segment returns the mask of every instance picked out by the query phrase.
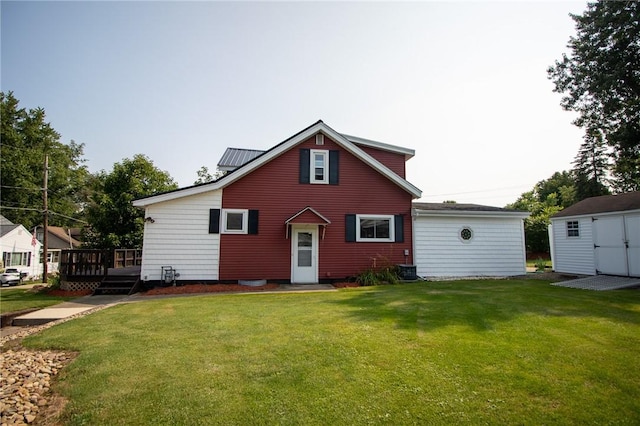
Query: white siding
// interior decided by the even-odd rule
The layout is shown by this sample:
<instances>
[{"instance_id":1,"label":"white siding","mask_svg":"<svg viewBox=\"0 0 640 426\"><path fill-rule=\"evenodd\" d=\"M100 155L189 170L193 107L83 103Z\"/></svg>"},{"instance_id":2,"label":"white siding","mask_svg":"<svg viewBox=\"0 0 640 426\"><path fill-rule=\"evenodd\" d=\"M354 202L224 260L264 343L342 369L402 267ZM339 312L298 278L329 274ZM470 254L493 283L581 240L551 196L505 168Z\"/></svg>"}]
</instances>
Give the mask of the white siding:
<instances>
[{"instance_id":1,"label":"white siding","mask_svg":"<svg viewBox=\"0 0 640 426\"><path fill-rule=\"evenodd\" d=\"M554 268L555 272L576 274L595 275L594 248L591 217L562 217L564 218L552 219L552 228L554 251ZM566 221L579 221L579 237L568 237Z\"/></svg>"},{"instance_id":2,"label":"white siding","mask_svg":"<svg viewBox=\"0 0 640 426\"><path fill-rule=\"evenodd\" d=\"M161 279L161 266L172 266L180 275L179 280L191 281L196 280L219 280L219 262L220 240L219 234L209 234L209 209L221 209L222 190L217 190L180 199L154 204L146 209L145 217L152 218L153 222L145 222L141 276L144 280L155 281Z\"/></svg>"},{"instance_id":3,"label":"white siding","mask_svg":"<svg viewBox=\"0 0 640 426\"><path fill-rule=\"evenodd\" d=\"M465 216L461 217L419 216L414 221L414 232L415 256L418 275L424 277L502 276L522 275L526 273L526 260L522 218L506 217L481 217ZM468 242L463 242L459 237L462 227L469 227L473 232L473 238Z\"/></svg>"},{"instance_id":4,"label":"white siding","mask_svg":"<svg viewBox=\"0 0 640 426\"><path fill-rule=\"evenodd\" d=\"M36 245L32 245L32 235L23 225L18 226L0 238L0 265L5 253L29 253L30 259L28 266L26 261L19 265L2 265L2 267L10 267L18 269L19 271L27 273L29 277L41 276L43 272L43 266L40 260L40 251L43 245L37 240ZM54 271L50 269L48 271Z\"/></svg>"}]
</instances>

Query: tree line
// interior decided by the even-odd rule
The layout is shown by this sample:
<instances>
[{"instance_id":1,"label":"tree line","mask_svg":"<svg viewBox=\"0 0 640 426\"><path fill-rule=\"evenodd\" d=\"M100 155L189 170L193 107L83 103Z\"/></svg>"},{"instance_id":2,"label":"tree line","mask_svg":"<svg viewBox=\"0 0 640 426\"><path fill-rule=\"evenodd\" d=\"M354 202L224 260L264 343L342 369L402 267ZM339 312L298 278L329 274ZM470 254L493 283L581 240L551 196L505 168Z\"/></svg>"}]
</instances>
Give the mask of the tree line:
<instances>
[{"instance_id":1,"label":"tree line","mask_svg":"<svg viewBox=\"0 0 640 426\"><path fill-rule=\"evenodd\" d=\"M565 110L576 112L578 116L572 123L583 130L583 141L575 157L572 170L554 173L550 178L538 182L531 191L524 193L508 207L531 211L531 217L525 221L525 231L528 250L534 252L547 252L549 248L547 229L549 217L574 203L589 197L635 191L640 190L640 1L599 1L586 4L588 9L581 15L570 14L576 25L576 35L569 38L568 46L569 52L547 69L548 77L554 84L554 92L562 94L561 105Z\"/></svg>"},{"instance_id":2,"label":"tree line","mask_svg":"<svg viewBox=\"0 0 640 426\"><path fill-rule=\"evenodd\" d=\"M640 190L640 1L599 2L589 3L583 15L570 15L576 24L576 34L568 41L569 52L547 69L548 77L555 85L554 91L562 94L561 107L578 114L574 124L584 130L583 141L575 157L572 170L556 172L550 178L542 180L507 207L530 211L533 215L524 223L528 251L548 251L547 227L550 216L570 205L587 197ZM141 154L114 164L112 171L89 172L83 157L84 144L60 142L60 136L46 120L44 108L26 109L21 107L12 92L1 93L1 133L2 149L0 157L1 178L0 205L5 217L30 229L42 223L43 168L45 155L49 157L48 205L50 225L76 227L80 225L85 229L84 244L89 247L112 248L142 246L143 211L132 206L132 200L160 192L176 189L177 185L168 172L157 169L149 158ZM212 175L204 165L197 173L196 184L202 184L220 177L219 172Z\"/></svg>"}]
</instances>

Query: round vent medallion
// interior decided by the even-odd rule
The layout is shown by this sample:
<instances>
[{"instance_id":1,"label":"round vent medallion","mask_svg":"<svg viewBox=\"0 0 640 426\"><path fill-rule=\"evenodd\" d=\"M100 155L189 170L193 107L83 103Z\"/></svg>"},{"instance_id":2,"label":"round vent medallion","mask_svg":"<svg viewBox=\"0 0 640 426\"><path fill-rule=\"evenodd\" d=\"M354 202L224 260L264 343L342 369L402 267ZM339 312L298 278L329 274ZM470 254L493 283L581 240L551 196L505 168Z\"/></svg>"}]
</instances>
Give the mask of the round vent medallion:
<instances>
[{"instance_id":1,"label":"round vent medallion","mask_svg":"<svg viewBox=\"0 0 640 426\"><path fill-rule=\"evenodd\" d=\"M469 227L465 227L460 230L460 238L465 242L466 242L470 241L473 237L473 232Z\"/></svg>"}]
</instances>

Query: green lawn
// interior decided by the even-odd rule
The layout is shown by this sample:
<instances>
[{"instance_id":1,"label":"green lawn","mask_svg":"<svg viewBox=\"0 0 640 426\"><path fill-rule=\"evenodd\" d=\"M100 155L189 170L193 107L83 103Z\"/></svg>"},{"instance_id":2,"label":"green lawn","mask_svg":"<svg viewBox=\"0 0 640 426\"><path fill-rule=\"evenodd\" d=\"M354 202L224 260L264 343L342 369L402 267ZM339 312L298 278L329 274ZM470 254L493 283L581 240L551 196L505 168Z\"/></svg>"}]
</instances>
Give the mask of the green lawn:
<instances>
[{"instance_id":1,"label":"green lawn","mask_svg":"<svg viewBox=\"0 0 640 426\"><path fill-rule=\"evenodd\" d=\"M414 284L347 289L332 293L221 295L157 300L113 307L54 327L24 341L29 347L77 350L81 355L63 371L54 389L70 400L63 418L65 424L155 425L194 424L248 425L475 424L640 424L640 291L593 292L554 287L543 281L494 281L488 280Z\"/></svg>"},{"instance_id":2,"label":"green lawn","mask_svg":"<svg viewBox=\"0 0 640 426\"><path fill-rule=\"evenodd\" d=\"M14 312L31 308L42 308L60 303L67 300L71 300L73 298L68 298L56 296L51 296L44 293L34 293L29 290L31 289L14 289L2 288L0 291L0 313Z\"/></svg>"}]
</instances>

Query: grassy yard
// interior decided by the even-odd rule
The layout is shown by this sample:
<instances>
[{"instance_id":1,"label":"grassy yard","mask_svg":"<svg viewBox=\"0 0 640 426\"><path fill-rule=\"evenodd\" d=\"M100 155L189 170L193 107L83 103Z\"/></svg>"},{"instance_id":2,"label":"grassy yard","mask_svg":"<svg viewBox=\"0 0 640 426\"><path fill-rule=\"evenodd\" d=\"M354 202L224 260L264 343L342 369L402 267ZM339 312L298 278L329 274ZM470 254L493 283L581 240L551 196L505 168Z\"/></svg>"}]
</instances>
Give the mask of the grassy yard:
<instances>
[{"instance_id":1,"label":"grassy yard","mask_svg":"<svg viewBox=\"0 0 640 426\"><path fill-rule=\"evenodd\" d=\"M0 291L0 312L1 314L18 311L31 308L42 308L60 303L67 300L71 300L71 298L52 296L42 293L34 293L29 290L31 289L14 289L2 288Z\"/></svg>"},{"instance_id":2,"label":"grassy yard","mask_svg":"<svg viewBox=\"0 0 640 426\"><path fill-rule=\"evenodd\" d=\"M428 283L347 289L332 293L222 295L157 300L118 306L54 327L24 341L29 347L79 350L80 356L62 372L55 390L70 399L62 421L66 424L146 425L151 424L291 425L430 424L640 424L640 369L636 368L640 349L640 291L593 292L553 287L542 281L486 281Z\"/></svg>"}]
</instances>

